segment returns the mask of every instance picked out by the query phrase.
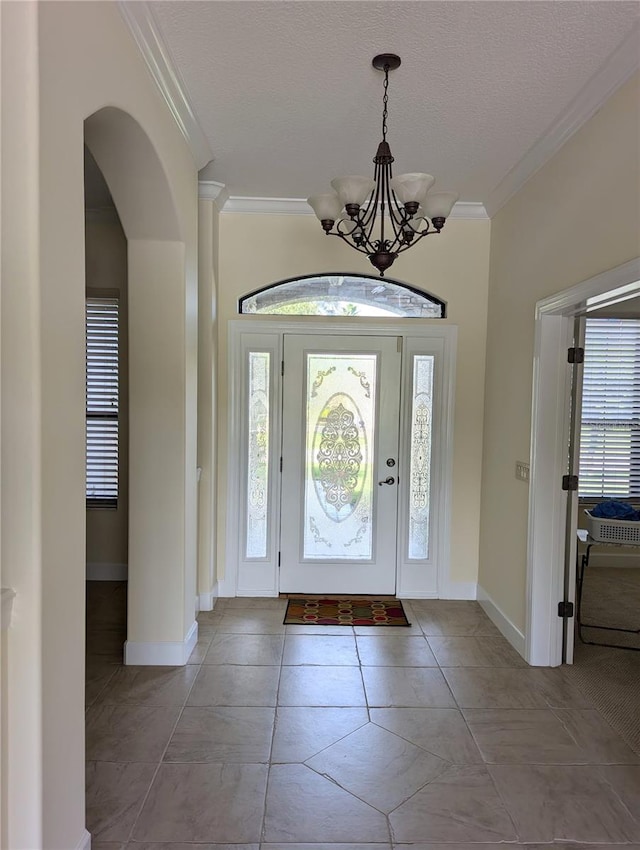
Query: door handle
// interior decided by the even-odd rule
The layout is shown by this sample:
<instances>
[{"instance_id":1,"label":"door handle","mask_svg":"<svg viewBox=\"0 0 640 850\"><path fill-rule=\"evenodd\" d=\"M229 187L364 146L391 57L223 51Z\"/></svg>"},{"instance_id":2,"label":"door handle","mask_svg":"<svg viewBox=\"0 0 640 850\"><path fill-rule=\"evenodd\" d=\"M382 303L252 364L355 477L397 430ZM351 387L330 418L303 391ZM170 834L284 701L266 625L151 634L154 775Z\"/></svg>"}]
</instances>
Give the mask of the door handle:
<instances>
[{"instance_id":1,"label":"door handle","mask_svg":"<svg viewBox=\"0 0 640 850\"><path fill-rule=\"evenodd\" d=\"M381 486L384 484L389 485L393 485L395 482L395 478L391 476L390 476L385 479L381 481L378 482L378 485Z\"/></svg>"}]
</instances>

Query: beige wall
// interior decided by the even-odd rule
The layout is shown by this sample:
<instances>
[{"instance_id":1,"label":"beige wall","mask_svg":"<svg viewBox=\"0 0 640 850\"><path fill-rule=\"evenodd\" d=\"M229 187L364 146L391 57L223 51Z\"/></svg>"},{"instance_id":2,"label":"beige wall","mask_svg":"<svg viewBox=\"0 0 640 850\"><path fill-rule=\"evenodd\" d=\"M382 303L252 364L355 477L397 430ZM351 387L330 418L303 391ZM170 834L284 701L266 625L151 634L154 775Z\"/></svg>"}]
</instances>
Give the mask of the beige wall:
<instances>
[{"instance_id":1,"label":"beige wall","mask_svg":"<svg viewBox=\"0 0 640 850\"><path fill-rule=\"evenodd\" d=\"M146 294L140 320L163 331L164 339L139 348L135 378L146 390L137 412L138 439L143 439L156 473L138 483L148 505L138 518L149 547L139 554L138 578L147 573L130 598L139 611L137 640L181 641L193 618L195 587L195 362L197 342L197 171L186 143L155 86L115 3L2 3L2 96L3 322L2 345L3 478L2 527L12 529L11 541L2 541L3 581L16 589L15 616L8 638L8 776L2 776L8 798L7 850L69 850L81 844L84 828L84 595L85 553L84 426L84 241L83 140L85 118L108 105L135 118L138 136L150 140L157 153L162 181L144 186L149 161L132 147L126 150L132 177L120 189L129 206L126 227L137 227L136 275ZM171 208L178 243L166 242L155 252L150 242L158 231L153 209L160 209L156 186L167 186L160 200ZM160 348L171 373L164 383L149 380ZM172 239L169 227L158 238Z\"/></svg>"},{"instance_id":2,"label":"beige wall","mask_svg":"<svg viewBox=\"0 0 640 850\"><path fill-rule=\"evenodd\" d=\"M105 564L126 565L128 561L128 447L129 443L128 412L128 345L127 322L127 241L116 213L89 211L86 216L85 233L85 253L86 285L88 289L115 290L119 293L119 428L118 436L119 458L118 504L116 509L92 508L86 511L86 564Z\"/></svg>"},{"instance_id":3,"label":"beige wall","mask_svg":"<svg viewBox=\"0 0 640 850\"><path fill-rule=\"evenodd\" d=\"M429 291L448 302L448 322L459 327L454 422L453 517L451 559L451 579L456 582L473 583L477 580L485 341L486 337L487 292L490 222L451 219L440 236L429 237L397 260L389 275L418 288ZM219 415L218 419L219 441L218 538L219 577L224 577L224 535L227 501L227 321L238 316L238 298L267 284L299 275L345 271L371 274L373 268L367 259L339 241L324 235L314 216L243 215L223 213L220 218L219 289Z\"/></svg>"},{"instance_id":4,"label":"beige wall","mask_svg":"<svg viewBox=\"0 0 640 850\"><path fill-rule=\"evenodd\" d=\"M640 254L640 76L636 76L620 89L601 109L494 217L492 224L485 406L479 584L518 629L524 630L528 494L527 485L515 479L514 461L529 459L530 447L534 313L537 301L630 260Z\"/></svg>"}]
</instances>

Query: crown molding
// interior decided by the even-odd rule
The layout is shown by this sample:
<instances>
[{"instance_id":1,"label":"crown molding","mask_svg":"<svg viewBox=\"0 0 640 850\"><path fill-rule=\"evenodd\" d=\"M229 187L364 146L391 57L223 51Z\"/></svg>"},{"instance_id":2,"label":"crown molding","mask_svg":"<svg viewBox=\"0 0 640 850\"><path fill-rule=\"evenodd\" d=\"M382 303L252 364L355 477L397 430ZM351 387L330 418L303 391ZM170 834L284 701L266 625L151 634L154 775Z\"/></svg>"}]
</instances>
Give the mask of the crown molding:
<instances>
[{"instance_id":1,"label":"crown molding","mask_svg":"<svg viewBox=\"0 0 640 850\"><path fill-rule=\"evenodd\" d=\"M260 214L293 215L315 215L306 200L299 198L265 198L230 196L220 209L225 213ZM483 204L474 202L458 202L454 207L449 218L454 219L487 219L488 215Z\"/></svg>"},{"instance_id":2,"label":"crown molding","mask_svg":"<svg viewBox=\"0 0 640 850\"><path fill-rule=\"evenodd\" d=\"M208 200L214 202L221 212L230 197L225 185L216 181L200 180L198 183L198 197L202 200Z\"/></svg>"},{"instance_id":3,"label":"crown molding","mask_svg":"<svg viewBox=\"0 0 640 850\"><path fill-rule=\"evenodd\" d=\"M151 74L191 150L198 170L212 160L213 154L207 139L194 114L184 84L174 66L155 20L149 3L144 0L119 0L118 7L140 51Z\"/></svg>"},{"instance_id":4,"label":"crown molding","mask_svg":"<svg viewBox=\"0 0 640 850\"><path fill-rule=\"evenodd\" d=\"M623 41L592 76L567 108L550 126L492 191L486 204L487 211L491 217L515 195L530 178L601 108L608 98L640 68L640 22L634 25Z\"/></svg>"}]
</instances>

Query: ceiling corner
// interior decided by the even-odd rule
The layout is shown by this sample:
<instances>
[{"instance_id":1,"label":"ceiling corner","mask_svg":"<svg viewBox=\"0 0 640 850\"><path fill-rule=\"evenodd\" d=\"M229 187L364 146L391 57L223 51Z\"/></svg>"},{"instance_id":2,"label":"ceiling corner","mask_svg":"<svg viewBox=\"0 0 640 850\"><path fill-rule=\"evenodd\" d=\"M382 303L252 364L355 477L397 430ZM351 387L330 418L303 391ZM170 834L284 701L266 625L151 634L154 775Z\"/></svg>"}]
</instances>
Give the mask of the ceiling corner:
<instances>
[{"instance_id":1,"label":"ceiling corner","mask_svg":"<svg viewBox=\"0 0 640 850\"><path fill-rule=\"evenodd\" d=\"M136 43L153 78L191 150L198 170L212 160L213 154L207 139L196 118L183 82L173 64L149 4L146 0L118 0L118 6L124 20Z\"/></svg>"},{"instance_id":2,"label":"ceiling corner","mask_svg":"<svg viewBox=\"0 0 640 850\"><path fill-rule=\"evenodd\" d=\"M575 98L491 192L485 206L490 217L494 216L522 187L534 174L546 164L565 143L569 140L640 67L640 21L638 21L619 45L587 82Z\"/></svg>"}]
</instances>

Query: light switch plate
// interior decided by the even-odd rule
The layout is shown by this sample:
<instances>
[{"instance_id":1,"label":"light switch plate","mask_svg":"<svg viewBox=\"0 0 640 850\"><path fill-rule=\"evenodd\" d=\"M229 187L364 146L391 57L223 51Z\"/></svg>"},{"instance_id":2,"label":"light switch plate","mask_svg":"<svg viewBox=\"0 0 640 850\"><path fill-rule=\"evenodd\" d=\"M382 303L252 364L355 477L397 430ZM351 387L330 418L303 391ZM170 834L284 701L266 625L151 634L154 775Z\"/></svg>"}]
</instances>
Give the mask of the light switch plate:
<instances>
[{"instance_id":1,"label":"light switch plate","mask_svg":"<svg viewBox=\"0 0 640 850\"><path fill-rule=\"evenodd\" d=\"M530 472L530 468L529 463L522 461L516 461L515 468L515 475L516 479L529 482Z\"/></svg>"}]
</instances>

